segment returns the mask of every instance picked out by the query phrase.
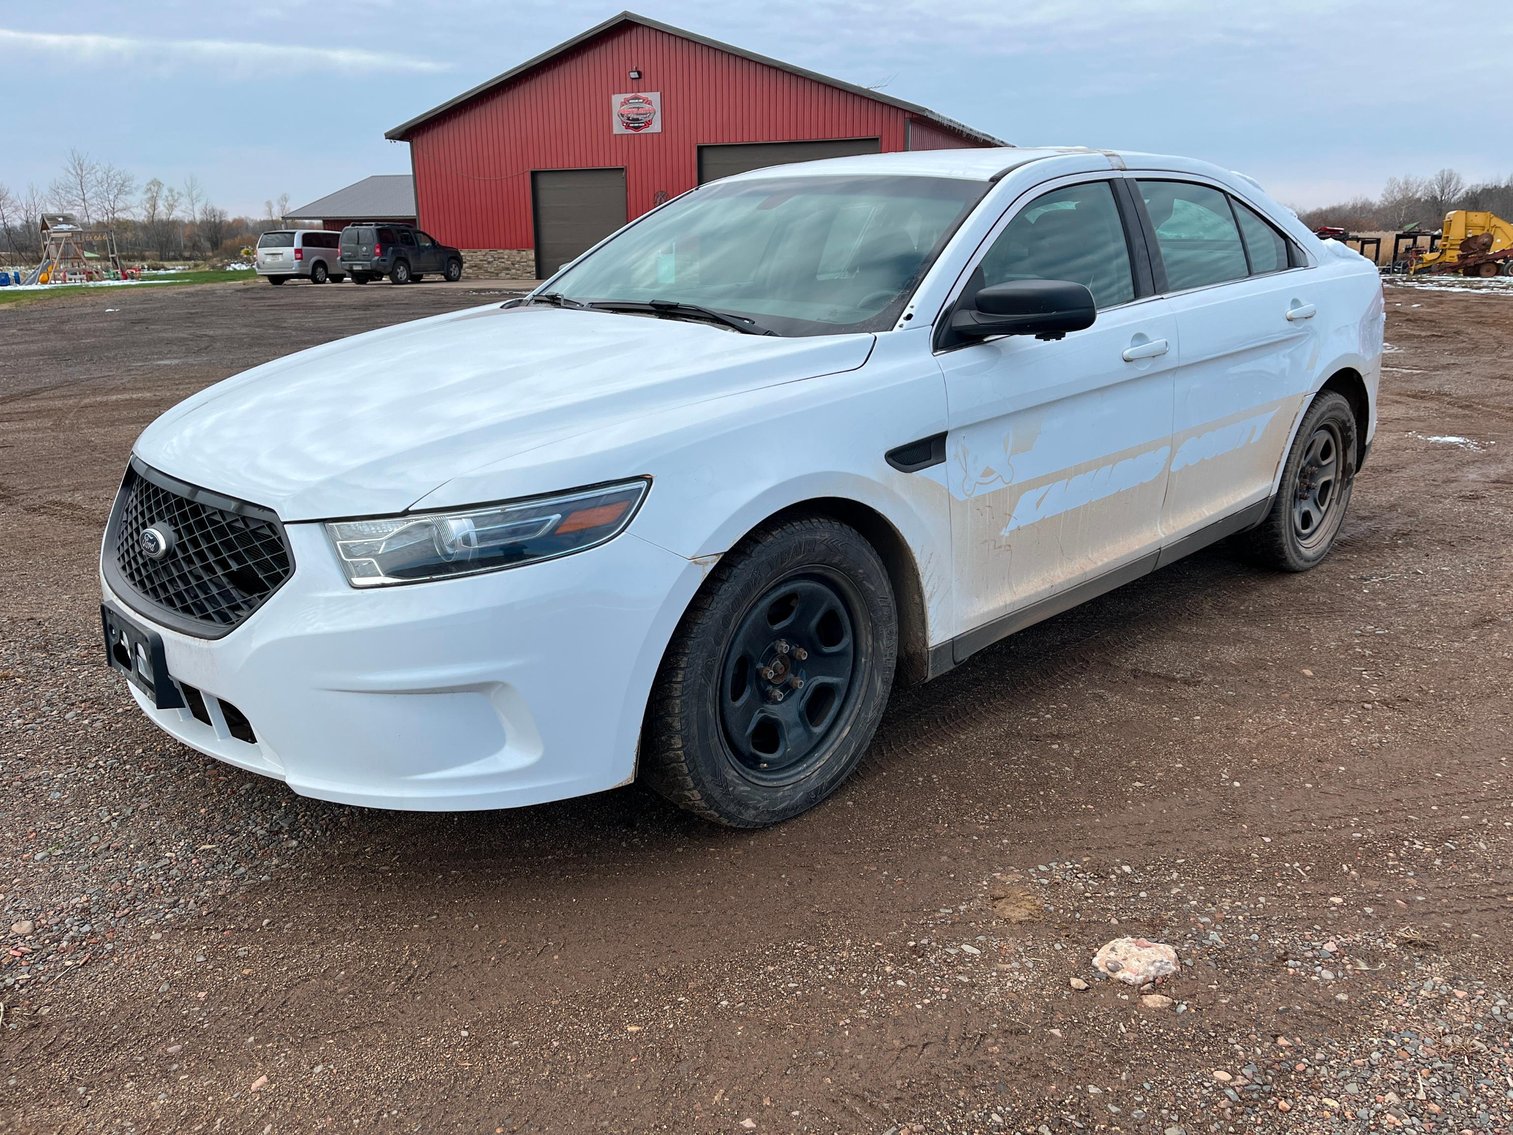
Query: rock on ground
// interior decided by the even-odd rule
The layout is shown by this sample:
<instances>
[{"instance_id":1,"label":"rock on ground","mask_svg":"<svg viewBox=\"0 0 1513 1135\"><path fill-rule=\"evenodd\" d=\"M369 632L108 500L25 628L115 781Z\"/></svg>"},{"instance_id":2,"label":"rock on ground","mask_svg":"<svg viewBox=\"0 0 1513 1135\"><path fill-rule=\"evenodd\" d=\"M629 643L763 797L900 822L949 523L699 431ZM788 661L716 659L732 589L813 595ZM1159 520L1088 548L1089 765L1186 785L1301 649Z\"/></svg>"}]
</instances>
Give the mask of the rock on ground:
<instances>
[{"instance_id":1,"label":"rock on ground","mask_svg":"<svg viewBox=\"0 0 1513 1135\"><path fill-rule=\"evenodd\" d=\"M1107 975L1129 984L1139 986L1176 973L1178 969L1178 959L1175 949L1165 944L1151 942L1144 938L1126 938L1111 940L1099 949L1093 960L1094 966Z\"/></svg>"}]
</instances>

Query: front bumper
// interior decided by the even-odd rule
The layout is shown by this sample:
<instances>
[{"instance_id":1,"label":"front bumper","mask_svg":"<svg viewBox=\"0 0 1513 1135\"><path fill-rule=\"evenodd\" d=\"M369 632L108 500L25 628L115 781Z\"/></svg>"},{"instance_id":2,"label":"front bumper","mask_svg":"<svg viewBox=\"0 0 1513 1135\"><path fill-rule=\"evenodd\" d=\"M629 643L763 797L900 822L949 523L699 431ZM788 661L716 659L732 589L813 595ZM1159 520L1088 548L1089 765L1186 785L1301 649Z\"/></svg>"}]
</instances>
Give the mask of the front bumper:
<instances>
[{"instance_id":1,"label":"front bumper","mask_svg":"<svg viewBox=\"0 0 1513 1135\"><path fill-rule=\"evenodd\" d=\"M301 795L363 806L417 810L469 810L528 805L607 789L632 780L645 703L666 643L704 574L700 566L627 533L599 548L554 561L472 577L359 591L348 586L319 524L286 524L297 570L285 585L233 632L218 640L198 639L157 624L104 585L105 596L162 637L169 674L203 694L208 724L189 710L158 710L132 685L132 693L154 723L189 746L231 764L283 780ZM234 712L243 713L257 739L238 739Z\"/></svg>"}]
</instances>

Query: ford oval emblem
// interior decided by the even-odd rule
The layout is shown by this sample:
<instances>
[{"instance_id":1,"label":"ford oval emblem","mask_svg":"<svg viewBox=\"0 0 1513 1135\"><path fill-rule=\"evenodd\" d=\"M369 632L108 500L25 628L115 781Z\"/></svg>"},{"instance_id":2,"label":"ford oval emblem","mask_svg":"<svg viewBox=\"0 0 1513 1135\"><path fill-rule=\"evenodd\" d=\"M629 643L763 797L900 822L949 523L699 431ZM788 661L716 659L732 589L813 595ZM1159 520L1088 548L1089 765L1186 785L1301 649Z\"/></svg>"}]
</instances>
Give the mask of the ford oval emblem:
<instances>
[{"instance_id":1,"label":"ford oval emblem","mask_svg":"<svg viewBox=\"0 0 1513 1135\"><path fill-rule=\"evenodd\" d=\"M173 531L165 525L150 527L142 531L139 538L142 552L149 558L153 560L161 560L171 548L173 543Z\"/></svg>"}]
</instances>

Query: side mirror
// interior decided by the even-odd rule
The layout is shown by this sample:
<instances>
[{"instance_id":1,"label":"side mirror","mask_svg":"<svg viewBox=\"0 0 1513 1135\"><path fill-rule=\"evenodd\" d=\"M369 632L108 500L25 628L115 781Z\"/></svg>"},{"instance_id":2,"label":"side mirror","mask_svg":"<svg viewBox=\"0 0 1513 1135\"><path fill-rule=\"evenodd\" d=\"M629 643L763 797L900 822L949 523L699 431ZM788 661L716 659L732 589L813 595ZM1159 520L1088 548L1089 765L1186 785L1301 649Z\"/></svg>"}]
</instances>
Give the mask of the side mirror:
<instances>
[{"instance_id":1,"label":"side mirror","mask_svg":"<svg viewBox=\"0 0 1513 1135\"><path fill-rule=\"evenodd\" d=\"M984 287L976 294L973 307L960 308L951 316L951 329L964 339L981 339L1004 335L1033 335L1039 339L1060 339L1068 332L1084 329L1092 325L1096 317L1096 304L1088 287L1078 283L1050 280L1023 280Z\"/></svg>"}]
</instances>

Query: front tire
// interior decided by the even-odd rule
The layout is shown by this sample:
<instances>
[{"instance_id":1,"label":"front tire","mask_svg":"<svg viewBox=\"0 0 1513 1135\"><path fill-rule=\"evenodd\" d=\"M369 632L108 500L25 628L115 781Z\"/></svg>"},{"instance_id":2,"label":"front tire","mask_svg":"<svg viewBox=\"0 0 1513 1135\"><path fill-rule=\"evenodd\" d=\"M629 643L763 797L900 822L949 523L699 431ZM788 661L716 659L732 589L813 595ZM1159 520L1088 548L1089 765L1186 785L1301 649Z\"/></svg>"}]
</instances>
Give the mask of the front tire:
<instances>
[{"instance_id":1,"label":"front tire","mask_svg":"<svg viewBox=\"0 0 1513 1135\"><path fill-rule=\"evenodd\" d=\"M681 807L715 823L742 828L766 826L797 816L829 796L859 764L877 728L891 687L897 652L897 618L890 578L875 550L857 531L834 520L816 517L792 520L756 534L722 560L685 615L670 646L651 697L642 751L643 776L656 791Z\"/></svg>"},{"instance_id":2,"label":"front tire","mask_svg":"<svg viewBox=\"0 0 1513 1135\"><path fill-rule=\"evenodd\" d=\"M463 267L461 260L456 258L450 258L445 265L444 277L447 282L456 282L460 280L462 275Z\"/></svg>"},{"instance_id":3,"label":"front tire","mask_svg":"<svg viewBox=\"0 0 1513 1135\"><path fill-rule=\"evenodd\" d=\"M1352 492L1357 459L1357 422L1348 400L1334 391L1320 393L1305 416L1287 458L1276 497L1266 519L1248 535L1251 551L1257 560L1279 570L1294 572L1308 571L1328 556L1343 522Z\"/></svg>"},{"instance_id":4,"label":"front tire","mask_svg":"<svg viewBox=\"0 0 1513 1135\"><path fill-rule=\"evenodd\" d=\"M408 284L411 279L410 267L407 261L399 260L392 266L390 276L391 282L396 285Z\"/></svg>"}]
</instances>

